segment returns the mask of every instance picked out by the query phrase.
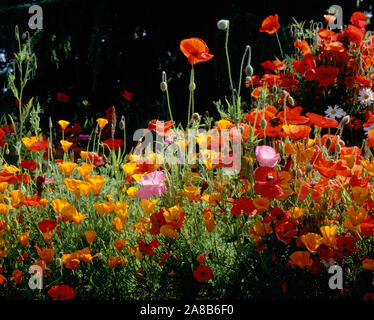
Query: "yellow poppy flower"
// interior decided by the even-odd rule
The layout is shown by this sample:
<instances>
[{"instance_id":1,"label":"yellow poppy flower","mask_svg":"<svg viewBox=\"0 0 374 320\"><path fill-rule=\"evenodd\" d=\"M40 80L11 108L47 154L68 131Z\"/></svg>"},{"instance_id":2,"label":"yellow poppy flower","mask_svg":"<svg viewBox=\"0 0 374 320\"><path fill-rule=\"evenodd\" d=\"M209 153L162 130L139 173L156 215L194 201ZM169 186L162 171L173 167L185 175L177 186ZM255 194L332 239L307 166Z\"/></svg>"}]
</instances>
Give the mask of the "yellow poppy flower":
<instances>
[{"instance_id":1,"label":"yellow poppy flower","mask_svg":"<svg viewBox=\"0 0 374 320\"><path fill-rule=\"evenodd\" d=\"M70 147L71 147L73 143L65 140L60 140L61 145L63 149L63 151L68 151Z\"/></svg>"},{"instance_id":2,"label":"yellow poppy flower","mask_svg":"<svg viewBox=\"0 0 374 320\"><path fill-rule=\"evenodd\" d=\"M323 237L323 244L324 244L333 248L335 247L337 242L336 237L336 228L334 227L327 226L323 226L319 228Z\"/></svg>"},{"instance_id":3,"label":"yellow poppy flower","mask_svg":"<svg viewBox=\"0 0 374 320\"><path fill-rule=\"evenodd\" d=\"M190 202L192 202L199 193L199 191L198 187L194 186L188 186L183 189L184 196L185 195L187 197Z\"/></svg>"},{"instance_id":4,"label":"yellow poppy flower","mask_svg":"<svg viewBox=\"0 0 374 320\"><path fill-rule=\"evenodd\" d=\"M99 118L95 121L98 123L100 129L103 129L105 127L108 122L108 120L103 118Z\"/></svg>"},{"instance_id":5,"label":"yellow poppy flower","mask_svg":"<svg viewBox=\"0 0 374 320\"><path fill-rule=\"evenodd\" d=\"M90 175L89 175L94 168L95 167L91 164L89 163L85 163L75 169L80 173L80 174L83 178L87 180L89 177L90 179Z\"/></svg>"},{"instance_id":6,"label":"yellow poppy flower","mask_svg":"<svg viewBox=\"0 0 374 320\"><path fill-rule=\"evenodd\" d=\"M136 187L129 187L126 191L127 195L132 198L136 198L136 194L139 189Z\"/></svg>"},{"instance_id":7,"label":"yellow poppy flower","mask_svg":"<svg viewBox=\"0 0 374 320\"><path fill-rule=\"evenodd\" d=\"M77 165L76 163L68 161L62 163L60 163L58 167L59 168L59 172L64 174L66 177L70 177L70 176Z\"/></svg>"},{"instance_id":8,"label":"yellow poppy flower","mask_svg":"<svg viewBox=\"0 0 374 320\"><path fill-rule=\"evenodd\" d=\"M90 178L88 180L92 187L92 190L97 197L100 193L102 189L103 184L106 182L106 179L103 177L99 175Z\"/></svg>"},{"instance_id":9,"label":"yellow poppy flower","mask_svg":"<svg viewBox=\"0 0 374 320\"><path fill-rule=\"evenodd\" d=\"M315 253L319 247L323 242L323 238L317 234L315 233L308 233L299 237L301 241L311 253Z\"/></svg>"},{"instance_id":10,"label":"yellow poppy flower","mask_svg":"<svg viewBox=\"0 0 374 320\"><path fill-rule=\"evenodd\" d=\"M123 222L126 220L128 212L128 202L121 202L117 201L115 204L115 208L114 210L116 214Z\"/></svg>"},{"instance_id":11,"label":"yellow poppy flower","mask_svg":"<svg viewBox=\"0 0 374 320\"><path fill-rule=\"evenodd\" d=\"M122 221L119 217L117 217L112 220L112 223L117 232L120 232L124 227L124 225Z\"/></svg>"},{"instance_id":12,"label":"yellow poppy flower","mask_svg":"<svg viewBox=\"0 0 374 320\"><path fill-rule=\"evenodd\" d=\"M140 204L146 214L151 214L153 212L155 207L158 202L158 200L156 199L152 201L145 199L141 201Z\"/></svg>"},{"instance_id":13,"label":"yellow poppy flower","mask_svg":"<svg viewBox=\"0 0 374 320\"><path fill-rule=\"evenodd\" d=\"M64 120L60 120L59 122L58 120L58 123L63 130L71 123L69 122Z\"/></svg>"}]
</instances>

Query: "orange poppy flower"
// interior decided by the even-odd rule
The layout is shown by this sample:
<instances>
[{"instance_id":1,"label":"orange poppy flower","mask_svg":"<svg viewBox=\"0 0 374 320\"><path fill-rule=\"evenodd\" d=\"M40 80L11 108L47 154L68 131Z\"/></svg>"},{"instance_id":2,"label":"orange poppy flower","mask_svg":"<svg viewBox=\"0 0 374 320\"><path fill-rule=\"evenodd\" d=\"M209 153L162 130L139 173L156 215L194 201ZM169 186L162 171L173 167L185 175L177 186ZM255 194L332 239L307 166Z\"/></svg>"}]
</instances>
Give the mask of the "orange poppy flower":
<instances>
[{"instance_id":1,"label":"orange poppy flower","mask_svg":"<svg viewBox=\"0 0 374 320\"><path fill-rule=\"evenodd\" d=\"M210 60L213 56L213 55L209 53L209 49L207 45L202 39L196 37L192 37L194 38L185 39L181 41L180 45L180 49L185 56L187 57L190 64L193 65L200 62L204 62Z\"/></svg>"},{"instance_id":2,"label":"orange poppy flower","mask_svg":"<svg viewBox=\"0 0 374 320\"><path fill-rule=\"evenodd\" d=\"M294 141L298 140L302 140L306 138L307 138L311 131L311 129L309 126L305 125L283 125L282 128L284 132L290 139Z\"/></svg>"},{"instance_id":3,"label":"orange poppy flower","mask_svg":"<svg viewBox=\"0 0 374 320\"><path fill-rule=\"evenodd\" d=\"M18 270L14 270L12 274L14 282L17 284L21 284L22 280L22 271L17 269Z\"/></svg>"},{"instance_id":4,"label":"orange poppy flower","mask_svg":"<svg viewBox=\"0 0 374 320\"><path fill-rule=\"evenodd\" d=\"M23 247L26 247L28 245L29 241L29 232L25 232L27 233L23 233L18 236L17 235L17 239Z\"/></svg>"},{"instance_id":5,"label":"orange poppy flower","mask_svg":"<svg viewBox=\"0 0 374 320\"><path fill-rule=\"evenodd\" d=\"M271 15L269 16L263 20L261 27L259 31L261 32L265 32L269 34L274 34L280 27L280 25L278 21L278 14L273 15L275 16Z\"/></svg>"},{"instance_id":6,"label":"orange poppy flower","mask_svg":"<svg viewBox=\"0 0 374 320\"><path fill-rule=\"evenodd\" d=\"M113 244L119 252L122 252L124 248L124 247L127 243L127 241L123 239L119 239L115 241L114 242Z\"/></svg>"},{"instance_id":7,"label":"orange poppy flower","mask_svg":"<svg viewBox=\"0 0 374 320\"><path fill-rule=\"evenodd\" d=\"M95 231L91 230L89 231L85 231L84 234L86 239L88 243L88 244L92 244L94 240L96 237L97 233Z\"/></svg>"},{"instance_id":8,"label":"orange poppy flower","mask_svg":"<svg viewBox=\"0 0 374 320\"><path fill-rule=\"evenodd\" d=\"M296 265L301 268L303 268L307 266L311 266L313 264L313 260L310 259L310 255L309 252L305 251L296 251L290 255L290 258L289 263L292 264Z\"/></svg>"}]
</instances>

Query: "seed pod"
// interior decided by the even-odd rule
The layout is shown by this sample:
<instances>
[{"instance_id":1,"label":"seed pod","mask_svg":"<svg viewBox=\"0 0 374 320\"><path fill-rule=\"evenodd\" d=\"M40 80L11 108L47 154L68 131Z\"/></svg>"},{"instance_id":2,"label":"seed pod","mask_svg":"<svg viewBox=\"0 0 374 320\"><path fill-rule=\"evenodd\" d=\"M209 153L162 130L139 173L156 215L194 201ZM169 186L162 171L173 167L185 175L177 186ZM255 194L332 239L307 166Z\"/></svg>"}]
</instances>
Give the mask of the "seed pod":
<instances>
[{"instance_id":1,"label":"seed pod","mask_svg":"<svg viewBox=\"0 0 374 320\"><path fill-rule=\"evenodd\" d=\"M222 19L218 21L217 24L217 28L220 30L224 31L228 28L229 24L229 20Z\"/></svg>"}]
</instances>

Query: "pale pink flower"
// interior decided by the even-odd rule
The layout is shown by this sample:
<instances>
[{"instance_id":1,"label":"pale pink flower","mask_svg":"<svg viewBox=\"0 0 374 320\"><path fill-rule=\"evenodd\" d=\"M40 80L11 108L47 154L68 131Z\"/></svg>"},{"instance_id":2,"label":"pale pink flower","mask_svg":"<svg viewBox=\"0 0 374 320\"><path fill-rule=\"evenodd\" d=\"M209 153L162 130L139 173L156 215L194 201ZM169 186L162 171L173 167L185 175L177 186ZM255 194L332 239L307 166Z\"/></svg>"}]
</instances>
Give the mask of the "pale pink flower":
<instances>
[{"instance_id":1,"label":"pale pink flower","mask_svg":"<svg viewBox=\"0 0 374 320\"><path fill-rule=\"evenodd\" d=\"M255 155L257 159L260 166L274 167L276 165L280 158L280 154L275 151L272 147L264 145L260 145L262 146L257 146L255 150Z\"/></svg>"},{"instance_id":2,"label":"pale pink flower","mask_svg":"<svg viewBox=\"0 0 374 320\"><path fill-rule=\"evenodd\" d=\"M159 195L163 194L167 189L163 182L165 180L165 176L163 172L159 171L155 171L147 174L142 177L140 182L139 183L144 187L137 191L137 196L142 199L148 199L152 197L152 196Z\"/></svg>"}]
</instances>

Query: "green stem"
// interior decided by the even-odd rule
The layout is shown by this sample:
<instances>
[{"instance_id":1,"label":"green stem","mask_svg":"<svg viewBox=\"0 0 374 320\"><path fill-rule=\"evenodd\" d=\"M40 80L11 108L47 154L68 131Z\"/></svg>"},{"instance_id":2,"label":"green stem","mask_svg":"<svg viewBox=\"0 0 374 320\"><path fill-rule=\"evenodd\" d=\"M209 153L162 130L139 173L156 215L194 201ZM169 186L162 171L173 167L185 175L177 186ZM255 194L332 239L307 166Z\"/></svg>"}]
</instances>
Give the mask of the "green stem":
<instances>
[{"instance_id":1,"label":"green stem","mask_svg":"<svg viewBox=\"0 0 374 320\"><path fill-rule=\"evenodd\" d=\"M278 35L277 31L275 32L278 44L280 48L281 56L282 60L284 56L283 57L283 52L282 48Z\"/></svg>"},{"instance_id":2,"label":"green stem","mask_svg":"<svg viewBox=\"0 0 374 320\"><path fill-rule=\"evenodd\" d=\"M230 88L232 92L232 102L235 107L235 103L234 90L233 83L231 74L231 70L229 57L228 48L229 28L229 25L226 30L225 48L226 58L228 66L228 71L230 84Z\"/></svg>"}]
</instances>

